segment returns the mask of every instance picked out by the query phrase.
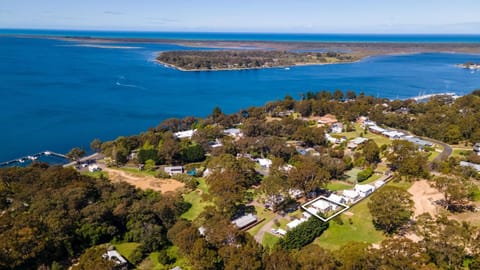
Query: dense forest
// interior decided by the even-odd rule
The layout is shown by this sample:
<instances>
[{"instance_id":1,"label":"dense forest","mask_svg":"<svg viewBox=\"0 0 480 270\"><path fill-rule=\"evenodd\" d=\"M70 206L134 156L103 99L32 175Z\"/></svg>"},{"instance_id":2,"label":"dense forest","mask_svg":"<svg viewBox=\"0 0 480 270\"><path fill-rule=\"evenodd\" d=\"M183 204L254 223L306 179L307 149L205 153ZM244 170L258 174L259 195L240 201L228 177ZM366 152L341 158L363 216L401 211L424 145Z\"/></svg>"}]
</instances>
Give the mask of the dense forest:
<instances>
[{"instance_id":1,"label":"dense forest","mask_svg":"<svg viewBox=\"0 0 480 270\"><path fill-rule=\"evenodd\" d=\"M159 62L184 70L217 70L240 69L256 68L281 67L303 64L320 64L344 62L350 62L357 59L353 56L345 53L331 52L319 53L321 52L311 53L280 51L272 50L268 51L260 50L223 50L221 51L171 51L163 52L156 58Z\"/></svg>"},{"instance_id":2,"label":"dense forest","mask_svg":"<svg viewBox=\"0 0 480 270\"><path fill-rule=\"evenodd\" d=\"M254 197L271 198L280 195L287 197L291 189L299 190L307 200L310 195L324 192L327 184L343 179L345 173L354 167L362 169L357 178L359 182L368 179L382 162L394 173L394 181L410 183L420 179L430 179L431 184L445 195L445 213L465 211L477 190L478 173L460 168L457 156L430 167L438 171L431 175L426 154L409 141L395 140L387 146L369 140L355 151L347 149L346 143L332 144L325 137L328 127L318 125L312 116L335 115L347 132L355 129L355 121L362 115L383 125L400 128L450 143L472 144L480 139L480 90L455 100L438 96L420 104L412 100L390 100L337 90L305 93L299 101L289 97L268 103L262 107L252 107L233 114L226 114L216 107L207 118L167 119L155 127L138 135L123 137L108 142L92 141L91 149L104 153L107 166L142 165L143 170L158 174L159 179L165 177L158 165L184 165L195 173L176 178L185 183L187 191L163 194L149 190L141 191L125 183L111 183L106 177L93 178L79 173L72 168L51 167L37 162L28 168L7 168L0 171L0 269L61 269L73 265L75 269L114 269L114 265L100 257L111 244L126 242L138 243L129 259L130 265L138 267L153 253L166 269L172 269L179 258L186 260L191 269L480 269L480 229L469 223L457 221L442 215L433 217L427 214L412 220L412 197L403 188L387 186L371 196L367 209L372 215L370 223L386 237L376 245L358 242L347 243L337 250L326 249L315 244L314 240L329 230L332 224L348 222L339 218L326 223L312 218L291 230L273 247L263 247L250 233L237 229L231 221L247 213L255 213ZM208 203L196 217L189 220L179 217L192 208L183 195L187 192L196 192L201 178L207 187L200 197ZM255 158L269 158L273 162L267 174L258 167ZM236 138L226 135L224 130L233 127L238 128L243 135ZM174 133L190 129L195 130L191 138L179 138ZM418 242L402 237L407 230L419 237ZM276 211L283 211L290 206L286 203L274 207ZM315 154L301 154L297 149L306 149ZM74 151L76 159L84 152ZM170 254L173 247L177 252L176 257ZM221 147L212 147L220 141Z\"/></svg>"}]
</instances>

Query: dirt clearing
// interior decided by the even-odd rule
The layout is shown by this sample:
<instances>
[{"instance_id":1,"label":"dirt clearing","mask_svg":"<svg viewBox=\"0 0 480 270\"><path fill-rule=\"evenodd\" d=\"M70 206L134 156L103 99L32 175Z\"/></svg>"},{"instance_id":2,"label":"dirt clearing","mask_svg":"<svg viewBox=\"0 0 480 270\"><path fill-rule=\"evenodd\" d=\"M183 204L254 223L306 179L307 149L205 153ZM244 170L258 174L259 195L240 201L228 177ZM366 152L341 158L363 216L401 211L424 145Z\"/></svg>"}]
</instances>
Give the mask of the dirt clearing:
<instances>
[{"instance_id":1,"label":"dirt clearing","mask_svg":"<svg viewBox=\"0 0 480 270\"><path fill-rule=\"evenodd\" d=\"M109 179L113 182L118 182L123 181L143 190L150 189L164 193L176 191L178 189L184 187L184 184L176 180L172 179L163 179L157 178L150 176L140 176L129 173L124 171L108 168L104 168L104 171L108 173Z\"/></svg>"},{"instance_id":2,"label":"dirt clearing","mask_svg":"<svg viewBox=\"0 0 480 270\"><path fill-rule=\"evenodd\" d=\"M433 216L434 216L438 213L437 206L433 203L437 200L444 199L444 195L434 188L430 186L427 180L421 180L415 182L408 190L409 193L412 194L412 198L414 202L414 208L415 206L414 214L414 218L424 213L428 213Z\"/></svg>"}]
</instances>

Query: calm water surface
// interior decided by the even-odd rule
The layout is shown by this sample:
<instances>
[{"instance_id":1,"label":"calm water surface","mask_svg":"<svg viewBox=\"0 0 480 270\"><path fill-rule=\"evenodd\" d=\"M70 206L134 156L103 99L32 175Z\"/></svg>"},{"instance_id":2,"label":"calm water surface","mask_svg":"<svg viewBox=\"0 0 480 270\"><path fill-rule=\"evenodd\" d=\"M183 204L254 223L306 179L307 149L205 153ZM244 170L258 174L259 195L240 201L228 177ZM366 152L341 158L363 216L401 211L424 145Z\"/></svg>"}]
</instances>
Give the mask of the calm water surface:
<instances>
[{"instance_id":1,"label":"calm water surface","mask_svg":"<svg viewBox=\"0 0 480 270\"><path fill-rule=\"evenodd\" d=\"M323 90L349 89L381 97L394 98L405 98L417 95L421 92L429 93L451 91L464 94L480 87L480 72L473 72L455 67L455 64L473 61L480 62L480 55L450 54L431 53L427 54L371 57L357 63L332 65L293 67L289 70L279 68L243 71L183 72L163 67L153 61L158 51L186 48L173 45L155 44L112 44L123 48L102 48L58 40L34 38L17 38L2 36L0 40L0 142L0 162L45 150L50 150L63 153L75 146L83 146L88 149L89 142L97 137L103 140L113 139L118 136L135 134L147 129L170 117L207 116L218 105L228 114L253 105L261 105L268 101L279 99L288 94L296 98L303 92Z\"/></svg>"}]
</instances>

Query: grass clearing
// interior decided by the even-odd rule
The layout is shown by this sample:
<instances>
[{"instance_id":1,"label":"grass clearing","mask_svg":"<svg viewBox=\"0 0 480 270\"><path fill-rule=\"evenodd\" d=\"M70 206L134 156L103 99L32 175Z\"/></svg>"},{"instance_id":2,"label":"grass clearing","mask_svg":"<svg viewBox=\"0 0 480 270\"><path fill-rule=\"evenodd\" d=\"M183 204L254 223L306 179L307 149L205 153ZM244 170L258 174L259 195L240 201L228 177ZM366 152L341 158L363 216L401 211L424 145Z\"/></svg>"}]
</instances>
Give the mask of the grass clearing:
<instances>
[{"instance_id":1,"label":"grass clearing","mask_svg":"<svg viewBox=\"0 0 480 270\"><path fill-rule=\"evenodd\" d=\"M354 186L350 183L349 183L342 181L331 181L326 187L327 189L333 191L349 189L353 187Z\"/></svg>"},{"instance_id":2,"label":"grass clearing","mask_svg":"<svg viewBox=\"0 0 480 270\"><path fill-rule=\"evenodd\" d=\"M369 197L351 208L346 212L339 216L343 222L343 226L333 220L331 221L328 229L319 237L313 242L324 248L332 250L337 250L347 243L352 241L368 243L376 243L380 242L386 238L381 231L376 230L372 222L372 217L366 203L370 201ZM351 220L351 225L349 221L349 220Z\"/></svg>"},{"instance_id":3,"label":"grass clearing","mask_svg":"<svg viewBox=\"0 0 480 270\"><path fill-rule=\"evenodd\" d=\"M183 195L184 200L192 205L192 206L188 211L184 213L181 217L191 221L197 218L203 211L205 207L212 204L212 203L203 199L203 195L208 193L208 186L204 178L199 178L198 180L199 184L196 189L188 193Z\"/></svg>"},{"instance_id":4,"label":"grass clearing","mask_svg":"<svg viewBox=\"0 0 480 270\"><path fill-rule=\"evenodd\" d=\"M158 172L154 171L140 171L140 170L136 168L126 167L121 167L117 169L136 175L139 176L150 176L157 177L155 176L159 173Z\"/></svg>"},{"instance_id":5,"label":"grass clearing","mask_svg":"<svg viewBox=\"0 0 480 270\"><path fill-rule=\"evenodd\" d=\"M274 247L280 240L280 238L269 233L265 233L263 238L262 241L262 246L268 249L270 249Z\"/></svg>"},{"instance_id":6,"label":"grass clearing","mask_svg":"<svg viewBox=\"0 0 480 270\"><path fill-rule=\"evenodd\" d=\"M353 184L357 183L357 177L358 173L362 171L362 169L358 168L352 168L352 169L344 173L347 176L346 181Z\"/></svg>"},{"instance_id":7,"label":"grass clearing","mask_svg":"<svg viewBox=\"0 0 480 270\"><path fill-rule=\"evenodd\" d=\"M138 266L138 269L153 270L166 270L171 269L176 266L180 266L182 269L189 270L192 268L189 265L188 259L179 255L177 247L172 246L167 249L167 253L170 258L174 258L175 262L170 265L164 265L159 262L159 258L160 252L154 252L150 253L148 257Z\"/></svg>"},{"instance_id":8,"label":"grass clearing","mask_svg":"<svg viewBox=\"0 0 480 270\"><path fill-rule=\"evenodd\" d=\"M81 172L81 174L89 176L95 178L100 178L105 177L103 178L108 178L108 174L106 172L102 171L91 172L89 171L85 171Z\"/></svg>"},{"instance_id":9,"label":"grass clearing","mask_svg":"<svg viewBox=\"0 0 480 270\"><path fill-rule=\"evenodd\" d=\"M115 249L124 257L129 261L131 261L131 255L132 255L134 250L139 246L140 246L140 243L136 242L128 242L124 243L114 244Z\"/></svg>"}]
</instances>

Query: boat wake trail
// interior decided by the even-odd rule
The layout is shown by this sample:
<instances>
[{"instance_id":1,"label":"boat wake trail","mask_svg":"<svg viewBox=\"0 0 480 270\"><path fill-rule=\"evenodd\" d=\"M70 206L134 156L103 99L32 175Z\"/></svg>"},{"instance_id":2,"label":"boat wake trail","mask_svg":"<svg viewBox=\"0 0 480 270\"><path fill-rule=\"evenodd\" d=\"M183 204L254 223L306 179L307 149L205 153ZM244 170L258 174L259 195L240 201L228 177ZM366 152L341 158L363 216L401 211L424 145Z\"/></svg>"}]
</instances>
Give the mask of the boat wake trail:
<instances>
[{"instance_id":1,"label":"boat wake trail","mask_svg":"<svg viewBox=\"0 0 480 270\"><path fill-rule=\"evenodd\" d=\"M144 89L146 88L137 85L131 84L123 84L117 81L116 84L118 86L123 87L136 88L140 89Z\"/></svg>"}]
</instances>

